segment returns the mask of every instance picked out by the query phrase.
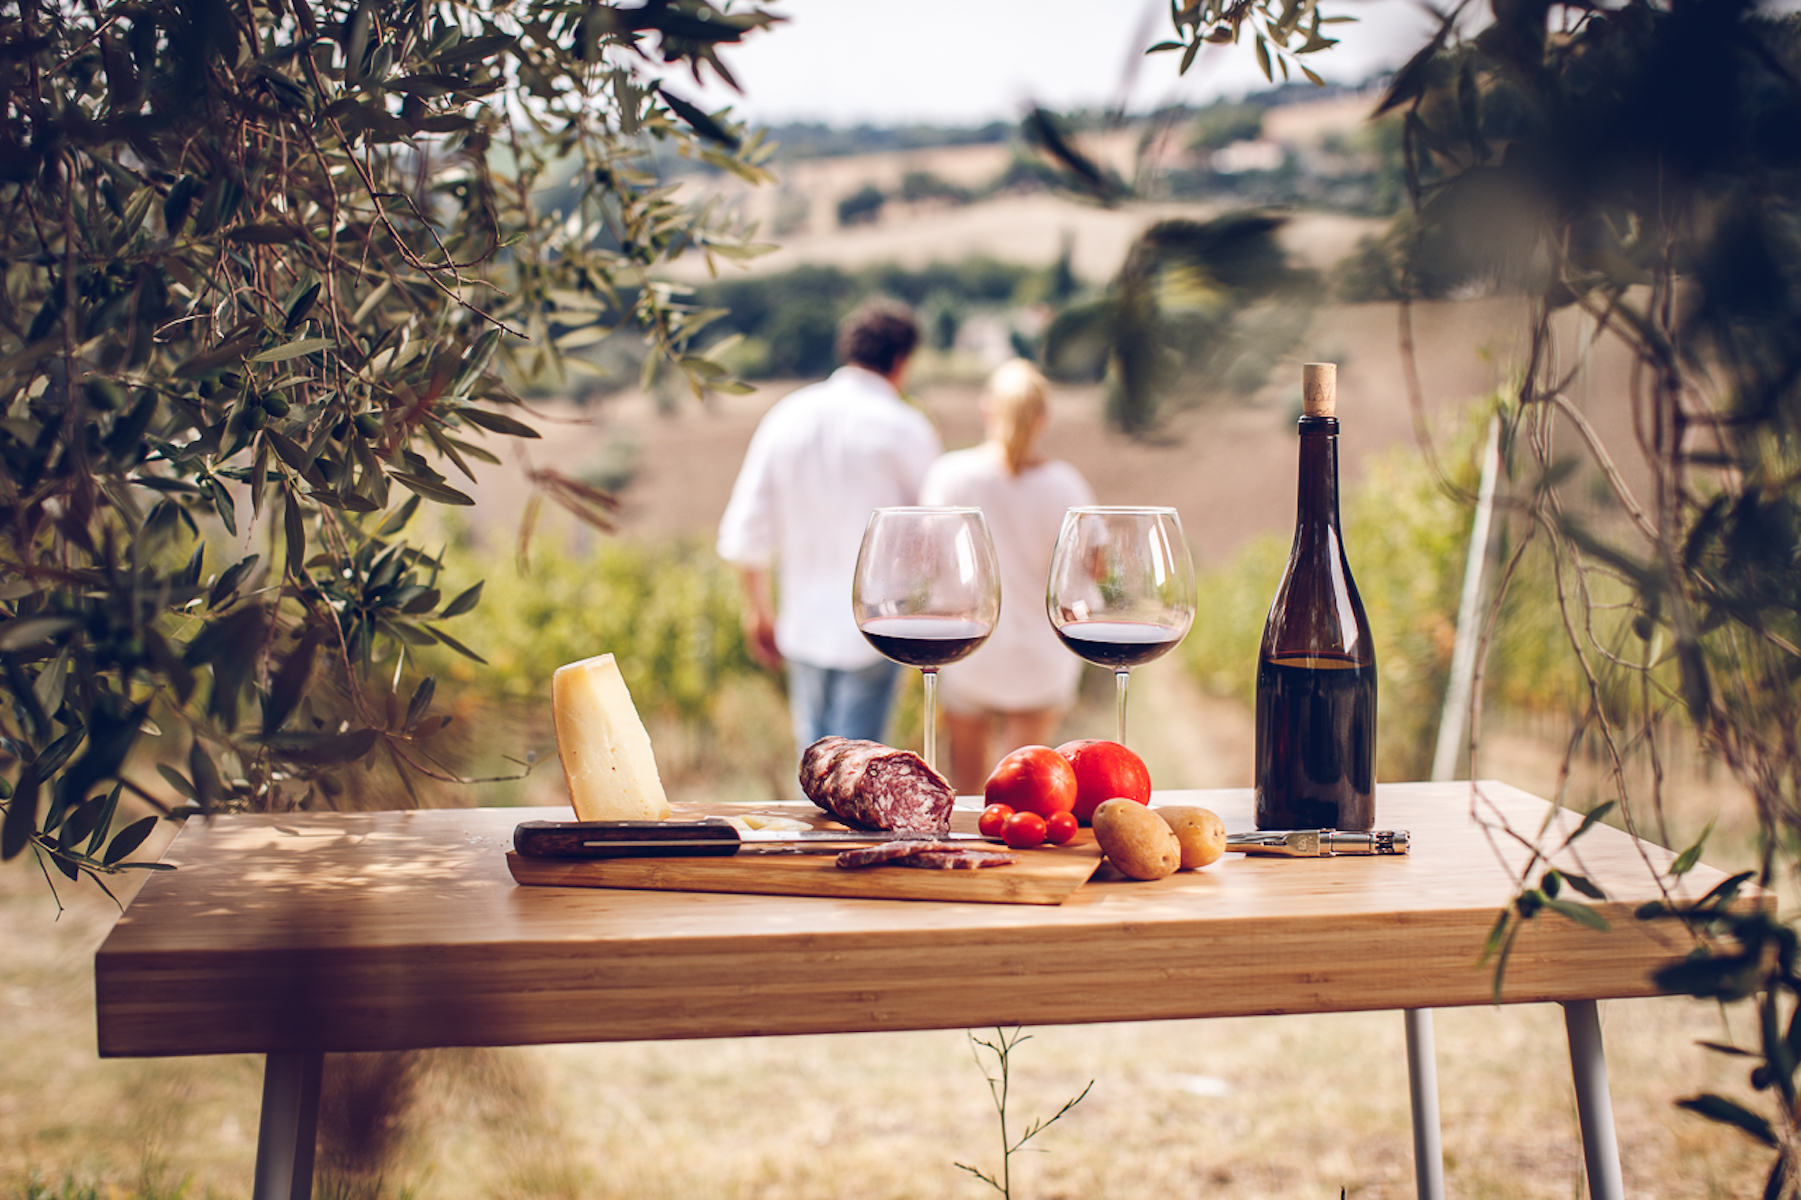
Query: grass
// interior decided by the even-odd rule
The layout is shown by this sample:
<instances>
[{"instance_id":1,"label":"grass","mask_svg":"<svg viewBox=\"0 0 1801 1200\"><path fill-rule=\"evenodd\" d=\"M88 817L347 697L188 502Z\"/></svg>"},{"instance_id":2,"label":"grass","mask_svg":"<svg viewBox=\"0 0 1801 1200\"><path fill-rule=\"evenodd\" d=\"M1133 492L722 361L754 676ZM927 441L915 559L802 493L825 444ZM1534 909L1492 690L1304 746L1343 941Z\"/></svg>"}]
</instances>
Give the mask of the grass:
<instances>
[{"instance_id":1,"label":"grass","mask_svg":"<svg viewBox=\"0 0 1801 1200\"><path fill-rule=\"evenodd\" d=\"M416 1056L418 1086L384 1184L327 1176L322 1195L678 1199L713 1195L787 1200L979 1196L987 1190L951 1165L993 1156L987 1089L960 1030L941 1032L434 1052ZM1095 1078L1093 1093L1016 1165L1016 1195L1044 1199L1216 1196L1412 1196L1403 1041L1395 1013L1041 1028L1018 1056L1015 1101L1025 1113L1053 1106ZM101 1063L79 1053L81 1013L64 1010L63 1062L51 1080L8 1070L0 1112L0 1177L9 1196L66 1198L241 1195L248 1187L258 1083L252 1059ZM1437 1025L1449 1183L1457 1196L1562 1197L1580 1194L1580 1156L1559 1012L1552 1006L1440 1011ZM1602 1008L1628 1189L1635 1194L1705 1197L1751 1194L1762 1154L1668 1105L1672 1095L1733 1082L1692 1040L1717 1033L1716 1019L1698 1004L1663 1000L1608 1003ZM150 1154L179 1165L183 1185L142 1184ZM34 1171L68 1177L60 1190L29 1182ZM8 891L7 916L17 916L20 898Z\"/></svg>"}]
</instances>

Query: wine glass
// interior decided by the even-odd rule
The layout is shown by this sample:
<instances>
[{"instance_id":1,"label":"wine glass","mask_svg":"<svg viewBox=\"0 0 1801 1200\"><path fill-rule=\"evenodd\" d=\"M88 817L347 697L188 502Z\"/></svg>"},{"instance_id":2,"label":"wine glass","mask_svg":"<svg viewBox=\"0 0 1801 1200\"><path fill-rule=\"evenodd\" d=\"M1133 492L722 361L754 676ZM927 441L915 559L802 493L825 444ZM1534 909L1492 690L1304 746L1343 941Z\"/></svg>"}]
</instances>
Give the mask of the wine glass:
<instances>
[{"instance_id":1,"label":"wine glass","mask_svg":"<svg viewBox=\"0 0 1801 1200\"><path fill-rule=\"evenodd\" d=\"M893 507L874 510L860 546L853 584L852 604L858 627L874 648L889 659L922 670L924 685L924 761L936 771L936 673L939 667L972 654L992 633L1000 608L999 573L995 550L981 509L970 507Z\"/></svg>"},{"instance_id":2,"label":"wine glass","mask_svg":"<svg viewBox=\"0 0 1801 1200\"><path fill-rule=\"evenodd\" d=\"M1191 556L1175 508L1094 506L1068 510L1053 555L1047 586L1047 611L1053 628L1067 649L1089 662L1114 669L1117 683L1117 741L1124 744L1129 668L1158 658L1179 644L1192 623L1195 609L1195 587Z\"/></svg>"}]
</instances>

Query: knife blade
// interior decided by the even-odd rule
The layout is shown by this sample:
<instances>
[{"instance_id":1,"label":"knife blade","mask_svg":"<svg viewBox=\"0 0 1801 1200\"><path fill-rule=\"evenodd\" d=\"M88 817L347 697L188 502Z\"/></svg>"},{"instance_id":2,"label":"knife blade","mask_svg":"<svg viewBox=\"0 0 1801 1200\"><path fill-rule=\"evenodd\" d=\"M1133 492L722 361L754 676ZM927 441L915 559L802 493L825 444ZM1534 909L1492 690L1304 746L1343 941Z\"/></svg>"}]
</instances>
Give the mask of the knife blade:
<instances>
[{"instance_id":1,"label":"knife blade","mask_svg":"<svg viewBox=\"0 0 1801 1200\"><path fill-rule=\"evenodd\" d=\"M600 859L612 858L729 856L740 853L835 854L849 847L895 841L985 842L979 834L920 831L807 830L803 831L763 830L742 831L720 818L685 822L623 821L564 822L530 821L521 823L515 828L514 847L521 856L541 858Z\"/></svg>"},{"instance_id":2,"label":"knife blade","mask_svg":"<svg viewBox=\"0 0 1801 1200\"><path fill-rule=\"evenodd\" d=\"M1257 855L1292 857L1312 857L1404 855L1410 852L1410 836L1407 830L1383 830L1356 832L1329 830L1305 830L1301 831L1263 831L1228 834L1226 851Z\"/></svg>"}]
</instances>

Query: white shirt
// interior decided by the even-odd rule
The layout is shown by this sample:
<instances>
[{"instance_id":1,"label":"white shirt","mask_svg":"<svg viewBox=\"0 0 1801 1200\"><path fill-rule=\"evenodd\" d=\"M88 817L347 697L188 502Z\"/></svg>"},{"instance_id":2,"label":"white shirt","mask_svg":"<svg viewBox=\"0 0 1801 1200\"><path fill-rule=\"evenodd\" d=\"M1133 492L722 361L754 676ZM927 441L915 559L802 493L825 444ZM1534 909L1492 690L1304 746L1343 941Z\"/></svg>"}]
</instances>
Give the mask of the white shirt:
<instances>
[{"instance_id":1,"label":"white shirt","mask_svg":"<svg viewBox=\"0 0 1801 1200\"><path fill-rule=\"evenodd\" d=\"M719 528L717 551L724 560L741 566L778 567L776 644L784 657L815 666L852 670L874 665L881 657L862 636L853 618L851 593L857 555L871 512L876 508L917 504L920 481L942 450L940 438L925 414L905 403L887 379L860 367L843 366L825 381L791 392L768 411L754 433Z\"/></svg>"},{"instance_id":2,"label":"white shirt","mask_svg":"<svg viewBox=\"0 0 1801 1200\"><path fill-rule=\"evenodd\" d=\"M1002 585L1002 605L996 628L986 643L967 659L945 666L939 673L940 695L949 709L1015 712L1063 706L1073 702L1082 663L1057 640L1048 620L1045 598L1050 562L1066 509L1094 504L1093 493L1079 472L1065 461L1046 461L1010 475L999 447L986 444L945 455L933 466L921 488L921 504L981 507L995 545Z\"/></svg>"}]
</instances>

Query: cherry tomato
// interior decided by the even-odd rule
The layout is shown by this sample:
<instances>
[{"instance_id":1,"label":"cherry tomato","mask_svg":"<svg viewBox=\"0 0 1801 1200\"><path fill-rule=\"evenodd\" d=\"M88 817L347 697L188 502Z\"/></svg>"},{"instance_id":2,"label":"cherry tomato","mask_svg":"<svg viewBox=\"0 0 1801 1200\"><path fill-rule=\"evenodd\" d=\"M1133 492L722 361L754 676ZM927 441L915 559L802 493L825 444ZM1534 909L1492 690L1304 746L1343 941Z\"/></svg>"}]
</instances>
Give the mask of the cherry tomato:
<instances>
[{"instance_id":1,"label":"cherry tomato","mask_svg":"<svg viewBox=\"0 0 1801 1200\"><path fill-rule=\"evenodd\" d=\"M993 804L984 809L978 820L978 828L983 837L998 838L1002 837L1004 827L1009 819L1015 815L1014 809L1004 804Z\"/></svg>"},{"instance_id":2,"label":"cherry tomato","mask_svg":"<svg viewBox=\"0 0 1801 1200\"><path fill-rule=\"evenodd\" d=\"M1052 844L1061 845L1070 841L1078 831L1079 823L1073 812L1058 812L1045 819L1047 840Z\"/></svg>"},{"instance_id":3,"label":"cherry tomato","mask_svg":"<svg viewBox=\"0 0 1801 1200\"><path fill-rule=\"evenodd\" d=\"M1046 820L1034 812L1015 812L1006 822L1001 835L1006 845L1015 849L1031 848L1042 844L1046 837Z\"/></svg>"}]
</instances>

